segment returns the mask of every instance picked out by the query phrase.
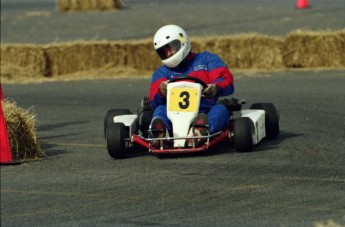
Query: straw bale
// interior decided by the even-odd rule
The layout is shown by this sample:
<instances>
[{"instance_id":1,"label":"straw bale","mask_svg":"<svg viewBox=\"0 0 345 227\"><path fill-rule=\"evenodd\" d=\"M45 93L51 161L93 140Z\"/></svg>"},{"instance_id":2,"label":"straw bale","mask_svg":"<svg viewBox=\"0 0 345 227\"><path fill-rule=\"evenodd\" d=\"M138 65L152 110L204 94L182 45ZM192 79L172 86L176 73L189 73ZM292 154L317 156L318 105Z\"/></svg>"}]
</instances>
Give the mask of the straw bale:
<instances>
[{"instance_id":1,"label":"straw bale","mask_svg":"<svg viewBox=\"0 0 345 227\"><path fill-rule=\"evenodd\" d=\"M42 46L38 45L20 44L6 44L1 46L1 51L0 60L2 64L5 63L18 66L26 69L29 71L35 72L37 76L45 76L49 75L49 70L48 72L46 61L46 57L44 52Z\"/></svg>"},{"instance_id":2,"label":"straw bale","mask_svg":"<svg viewBox=\"0 0 345 227\"><path fill-rule=\"evenodd\" d=\"M206 51L205 44L205 39L203 38L192 38L191 40L192 50L195 52L199 52Z\"/></svg>"},{"instance_id":3,"label":"straw bale","mask_svg":"<svg viewBox=\"0 0 345 227\"><path fill-rule=\"evenodd\" d=\"M102 41L55 43L43 46L14 44L1 45L1 75L5 78L12 79L20 75L24 77L35 76L51 76L71 74L78 75L84 72L93 71L104 68L112 68L133 69L145 71L153 71L162 64L154 50L151 38L146 40L130 41ZM316 32L296 31L291 33L285 38L275 37L256 34L248 34L229 36L222 36L206 38L191 38L192 48L195 52L208 51L219 55L231 69L277 69L293 67L345 67L345 30L336 32Z\"/></svg>"},{"instance_id":4,"label":"straw bale","mask_svg":"<svg viewBox=\"0 0 345 227\"><path fill-rule=\"evenodd\" d=\"M16 82L25 82L29 80L35 80L35 81L40 78L44 78L43 76L38 74L38 73L26 68L10 63L1 61L0 66L1 68L0 73L0 77L2 82L9 82L7 81Z\"/></svg>"},{"instance_id":5,"label":"straw bale","mask_svg":"<svg viewBox=\"0 0 345 227\"><path fill-rule=\"evenodd\" d=\"M228 36L220 37L216 37L204 40L204 49L215 54L218 54L229 67L241 69L273 69L280 68L284 67L283 62L281 55L281 51L283 43L283 39L277 37L273 37L255 34L245 34L243 35Z\"/></svg>"},{"instance_id":6,"label":"straw bale","mask_svg":"<svg viewBox=\"0 0 345 227\"><path fill-rule=\"evenodd\" d=\"M25 110L17 106L15 102L7 99L3 101L3 110L5 118L11 151L13 160L17 161L21 160L42 158L44 155L38 143L36 135L36 119L32 108Z\"/></svg>"},{"instance_id":7,"label":"straw bale","mask_svg":"<svg viewBox=\"0 0 345 227\"><path fill-rule=\"evenodd\" d=\"M65 74L72 73L78 71L82 71L94 69L103 67L111 63L114 58L114 54L115 54L112 50L112 45L108 42L74 42L72 43L63 43L48 45L44 46L44 51L46 52L49 68L52 76Z\"/></svg>"},{"instance_id":8,"label":"straw bale","mask_svg":"<svg viewBox=\"0 0 345 227\"><path fill-rule=\"evenodd\" d=\"M154 50L153 45L151 40L143 40L141 41L140 41L124 43L124 47L126 51L126 62L125 66L126 66L142 70L153 70L160 66L162 64Z\"/></svg>"},{"instance_id":9,"label":"straw bale","mask_svg":"<svg viewBox=\"0 0 345 227\"><path fill-rule=\"evenodd\" d=\"M106 10L117 9L121 8L121 1L119 0L57 0L57 6L58 10L63 11L79 11L98 10Z\"/></svg>"},{"instance_id":10,"label":"straw bale","mask_svg":"<svg viewBox=\"0 0 345 227\"><path fill-rule=\"evenodd\" d=\"M145 40L143 41L121 42L120 41L114 42L85 42L63 43L54 44L45 46L44 50L45 50L50 71L52 76L59 75L68 74L80 71L87 71L107 67L127 67L142 70L152 70L158 67L160 63L158 57L153 50L152 43Z\"/></svg>"},{"instance_id":11,"label":"straw bale","mask_svg":"<svg viewBox=\"0 0 345 227\"><path fill-rule=\"evenodd\" d=\"M341 31L321 31L317 32L309 31L297 30L288 34L287 39L286 37L283 53L284 53L283 58L286 66L289 67L345 67L345 30Z\"/></svg>"}]
</instances>

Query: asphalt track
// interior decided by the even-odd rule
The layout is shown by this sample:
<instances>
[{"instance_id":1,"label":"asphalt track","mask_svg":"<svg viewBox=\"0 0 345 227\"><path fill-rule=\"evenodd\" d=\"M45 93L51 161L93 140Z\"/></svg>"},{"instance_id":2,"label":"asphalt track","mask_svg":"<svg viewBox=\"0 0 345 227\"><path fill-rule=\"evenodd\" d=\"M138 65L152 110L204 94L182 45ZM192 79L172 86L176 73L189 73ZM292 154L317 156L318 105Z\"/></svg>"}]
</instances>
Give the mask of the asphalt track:
<instances>
[{"instance_id":1,"label":"asphalt track","mask_svg":"<svg viewBox=\"0 0 345 227\"><path fill-rule=\"evenodd\" d=\"M113 160L108 156L103 135L103 116L109 108L128 108L135 111L143 95L147 94L149 79L107 80L63 82L51 82L18 85L8 84L3 86L5 95L17 101L18 105L24 108L34 106L38 121L38 139L48 158L41 161L30 162L17 166L1 166L1 226L208 226L312 226L316 223L325 223L331 220L345 225L345 139L345 87L344 71L291 71L271 73L257 73L253 75L236 74L236 97L246 99L249 105L254 102L273 102L279 107L281 115L281 133L277 139L263 142L252 153L238 153L226 142L204 154L163 156L157 157L140 150L134 151L127 160Z\"/></svg>"},{"instance_id":2,"label":"asphalt track","mask_svg":"<svg viewBox=\"0 0 345 227\"><path fill-rule=\"evenodd\" d=\"M223 143L204 154L163 156L159 157L148 154L141 150L135 151L126 160L113 160L107 155L103 133L103 116L109 108L129 108L135 111L143 95L148 93L149 79L130 79L58 82L48 82L33 84L3 84L5 96L14 99L20 107L29 108L33 106L38 118L38 139L47 156L44 160L25 163L19 166L1 166L1 226L313 226L317 223L335 222L345 226L345 101L345 70L313 71L309 70L251 74L235 73L236 97L246 99L249 105L254 102L272 102L279 107L281 114L281 135L273 141L264 141L252 153L238 153L228 144ZM303 28L317 30L344 28L345 20L343 15L345 4L343 0L323 1L309 1L311 7L306 10L296 10L294 0L254 0L212 1L126 1L131 7L117 12L63 13L55 11L55 0L1 0L1 43L50 43L54 41L134 39L151 37L159 26L169 23L176 23L186 28L190 35L211 35L256 32L273 35L284 35L294 29Z\"/></svg>"},{"instance_id":3,"label":"asphalt track","mask_svg":"<svg viewBox=\"0 0 345 227\"><path fill-rule=\"evenodd\" d=\"M1 0L1 43L41 43L62 42L80 40L121 40L151 38L158 28L167 24L177 24L185 28L190 36L200 36L207 37L217 35L230 35L255 32L270 35L284 36L293 30L298 29L325 30L337 30L345 28L345 0L309 0L309 9L301 10L296 9L296 0L169 0L123 0L127 8L119 11L99 12L73 13L60 12L56 10L56 0Z\"/></svg>"}]
</instances>

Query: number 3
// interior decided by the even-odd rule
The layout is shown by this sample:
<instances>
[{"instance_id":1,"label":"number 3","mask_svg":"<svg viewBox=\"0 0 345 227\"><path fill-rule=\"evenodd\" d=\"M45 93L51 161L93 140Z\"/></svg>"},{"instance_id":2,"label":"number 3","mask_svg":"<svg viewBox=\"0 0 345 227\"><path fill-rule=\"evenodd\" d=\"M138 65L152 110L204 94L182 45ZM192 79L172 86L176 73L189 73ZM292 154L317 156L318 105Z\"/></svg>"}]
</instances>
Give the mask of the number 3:
<instances>
[{"instance_id":1,"label":"number 3","mask_svg":"<svg viewBox=\"0 0 345 227\"><path fill-rule=\"evenodd\" d=\"M179 107L182 109L187 109L189 107L190 103L189 101L190 95L187 91L184 91L180 93L180 97L184 99L182 99L183 101L184 102L179 102Z\"/></svg>"}]
</instances>

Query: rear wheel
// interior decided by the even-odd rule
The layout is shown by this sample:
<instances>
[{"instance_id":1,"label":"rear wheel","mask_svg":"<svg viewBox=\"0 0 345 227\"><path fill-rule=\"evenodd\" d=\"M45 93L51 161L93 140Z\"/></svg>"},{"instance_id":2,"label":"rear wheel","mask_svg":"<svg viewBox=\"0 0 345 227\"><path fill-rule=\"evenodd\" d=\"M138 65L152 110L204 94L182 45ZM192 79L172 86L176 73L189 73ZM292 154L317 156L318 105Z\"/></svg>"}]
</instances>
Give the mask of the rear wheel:
<instances>
[{"instance_id":1,"label":"rear wheel","mask_svg":"<svg viewBox=\"0 0 345 227\"><path fill-rule=\"evenodd\" d=\"M271 103L255 103L249 108L251 109L255 109L264 110L265 112L265 124L266 136L268 139L272 139L278 136L280 130L279 123L279 112L277 108Z\"/></svg>"},{"instance_id":2,"label":"rear wheel","mask_svg":"<svg viewBox=\"0 0 345 227\"><path fill-rule=\"evenodd\" d=\"M252 151L254 146L253 139L253 135L255 134L254 127L253 123L250 118L246 117L243 117L235 119L233 133L234 133L233 138L234 145L235 149L239 152L248 152Z\"/></svg>"},{"instance_id":3,"label":"rear wheel","mask_svg":"<svg viewBox=\"0 0 345 227\"><path fill-rule=\"evenodd\" d=\"M128 141L125 140L128 138L128 131L123 123L113 123L108 125L106 133L107 148L109 155L113 158L117 159L126 157L128 146Z\"/></svg>"},{"instance_id":4,"label":"rear wheel","mask_svg":"<svg viewBox=\"0 0 345 227\"><path fill-rule=\"evenodd\" d=\"M131 114L131 111L128 109L110 109L106 114L104 120L104 136L106 136L106 134L107 128L109 124L114 123L113 120L115 116L125 115L127 114Z\"/></svg>"}]
</instances>

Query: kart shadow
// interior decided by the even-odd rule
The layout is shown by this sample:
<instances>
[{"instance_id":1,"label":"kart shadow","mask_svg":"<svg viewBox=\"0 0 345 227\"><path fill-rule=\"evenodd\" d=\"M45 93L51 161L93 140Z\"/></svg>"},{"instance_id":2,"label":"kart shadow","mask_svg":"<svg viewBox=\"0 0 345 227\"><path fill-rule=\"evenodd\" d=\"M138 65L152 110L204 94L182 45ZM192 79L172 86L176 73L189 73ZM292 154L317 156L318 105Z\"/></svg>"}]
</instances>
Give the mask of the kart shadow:
<instances>
[{"instance_id":1,"label":"kart shadow","mask_svg":"<svg viewBox=\"0 0 345 227\"><path fill-rule=\"evenodd\" d=\"M205 157L223 154L230 153L235 153L236 151L233 147L231 143L227 141L223 141L217 144L205 151L201 152L182 153L164 154L154 154L160 159L180 158L186 158L201 157Z\"/></svg>"},{"instance_id":2,"label":"kart shadow","mask_svg":"<svg viewBox=\"0 0 345 227\"><path fill-rule=\"evenodd\" d=\"M291 138L303 136L303 134L299 134L291 132L281 131L280 132L276 139L265 139L260 142L254 149L252 152L260 152L274 149L280 144L284 141Z\"/></svg>"},{"instance_id":3,"label":"kart shadow","mask_svg":"<svg viewBox=\"0 0 345 227\"><path fill-rule=\"evenodd\" d=\"M89 121L73 121L69 122L64 122L53 124L46 124L38 126L37 130L38 132L38 139L40 142L40 147L44 153L45 155L45 159L50 158L58 158L64 154L64 153L68 153L63 149L56 149L56 147L60 147L58 145L54 144L54 141L50 141L48 140L59 138L74 137L78 136L81 132L73 133L62 133L56 132L57 129L61 129L69 126L78 125L82 124L89 123Z\"/></svg>"},{"instance_id":4,"label":"kart shadow","mask_svg":"<svg viewBox=\"0 0 345 227\"><path fill-rule=\"evenodd\" d=\"M126 157L124 158L126 159L128 159L141 157L147 156L152 154L148 153L146 149L140 146L137 146L129 148L129 150Z\"/></svg>"},{"instance_id":5,"label":"kart shadow","mask_svg":"<svg viewBox=\"0 0 345 227\"><path fill-rule=\"evenodd\" d=\"M184 158L203 157L207 157L211 156L224 154L239 153L234 147L232 143L228 141L222 141L209 149L203 152L190 153L172 154L162 154L156 155L157 157L161 159L178 158ZM273 139L265 139L261 141L258 145L254 147L253 151L249 152L242 152L243 154L248 153L262 152L265 151L272 150L276 149L277 146L285 140L288 139L295 137L303 136L303 134L299 134L291 132L280 131L280 133L277 138Z\"/></svg>"}]
</instances>

